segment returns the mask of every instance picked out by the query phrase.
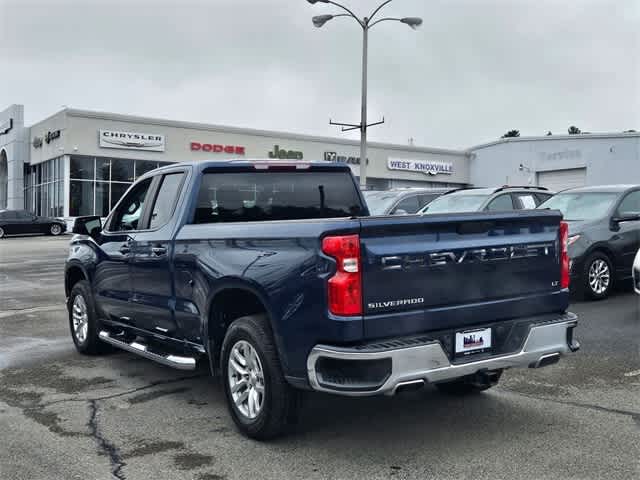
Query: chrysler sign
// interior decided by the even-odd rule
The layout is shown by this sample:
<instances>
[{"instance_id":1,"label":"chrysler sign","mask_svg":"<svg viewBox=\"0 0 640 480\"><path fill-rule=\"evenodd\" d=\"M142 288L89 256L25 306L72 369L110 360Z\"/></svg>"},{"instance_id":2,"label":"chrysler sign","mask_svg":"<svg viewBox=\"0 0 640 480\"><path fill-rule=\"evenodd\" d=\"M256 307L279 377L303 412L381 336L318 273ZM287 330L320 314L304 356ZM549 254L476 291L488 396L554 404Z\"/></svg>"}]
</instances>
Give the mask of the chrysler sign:
<instances>
[{"instance_id":1,"label":"chrysler sign","mask_svg":"<svg viewBox=\"0 0 640 480\"><path fill-rule=\"evenodd\" d=\"M163 152L165 149L165 139L164 135L121 131L103 130L99 130L99 146L105 148L127 149L145 151Z\"/></svg>"},{"instance_id":2,"label":"chrysler sign","mask_svg":"<svg viewBox=\"0 0 640 480\"><path fill-rule=\"evenodd\" d=\"M420 160L408 160L404 159L388 158L388 162L387 165L389 170L397 170L413 172L418 172L430 175L445 174L449 175L453 173L453 164L449 162L443 162Z\"/></svg>"}]
</instances>

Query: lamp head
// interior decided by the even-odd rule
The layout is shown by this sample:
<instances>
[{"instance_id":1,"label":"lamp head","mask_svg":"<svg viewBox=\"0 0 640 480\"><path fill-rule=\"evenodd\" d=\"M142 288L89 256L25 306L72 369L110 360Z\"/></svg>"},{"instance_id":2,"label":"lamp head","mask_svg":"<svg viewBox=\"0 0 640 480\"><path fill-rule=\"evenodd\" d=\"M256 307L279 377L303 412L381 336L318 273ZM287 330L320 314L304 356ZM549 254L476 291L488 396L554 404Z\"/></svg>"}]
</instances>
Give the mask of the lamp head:
<instances>
[{"instance_id":1,"label":"lamp head","mask_svg":"<svg viewBox=\"0 0 640 480\"><path fill-rule=\"evenodd\" d=\"M417 17L406 17L401 19L400 18L400 22L406 24L411 28L415 30L417 28L422 25L423 21L421 18Z\"/></svg>"},{"instance_id":2,"label":"lamp head","mask_svg":"<svg viewBox=\"0 0 640 480\"><path fill-rule=\"evenodd\" d=\"M327 21L331 20L334 16L330 14L326 14L324 15L314 16L312 19L313 25L318 28L322 27Z\"/></svg>"}]
</instances>

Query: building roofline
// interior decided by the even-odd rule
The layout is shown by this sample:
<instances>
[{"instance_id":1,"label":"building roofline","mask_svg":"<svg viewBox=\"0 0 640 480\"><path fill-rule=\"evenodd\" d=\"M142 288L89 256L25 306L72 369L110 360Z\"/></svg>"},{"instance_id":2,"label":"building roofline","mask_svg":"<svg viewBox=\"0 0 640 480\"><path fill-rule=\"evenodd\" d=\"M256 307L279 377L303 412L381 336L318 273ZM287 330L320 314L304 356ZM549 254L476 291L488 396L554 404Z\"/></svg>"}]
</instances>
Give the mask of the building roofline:
<instances>
[{"instance_id":1,"label":"building roofline","mask_svg":"<svg viewBox=\"0 0 640 480\"><path fill-rule=\"evenodd\" d=\"M561 135L539 136L512 137L506 138L501 138L497 140L473 146L465 150L469 154L473 153L473 151L503 143L534 141L548 140L587 139L617 138L640 137L640 132L604 132L600 133L585 133L572 135L566 134Z\"/></svg>"},{"instance_id":2,"label":"building roofline","mask_svg":"<svg viewBox=\"0 0 640 480\"><path fill-rule=\"evenodd\" d=\"M47 118L51 118L59 113L63 113L71 117L78 117L145 124L170 127L235 134L242 134L266 137L277 137L294 140L339 144L353 146L359 146L359 141L354 140L294 133L218 125L184 121L180 121L139 116L70 108L66 108ZM440 148L424 147L377 142L367 142L370 147L421 153L433 153L447 155L461 155L468 156L470 152L464 149L458 150Z\"/></svg>"}]
</instances>

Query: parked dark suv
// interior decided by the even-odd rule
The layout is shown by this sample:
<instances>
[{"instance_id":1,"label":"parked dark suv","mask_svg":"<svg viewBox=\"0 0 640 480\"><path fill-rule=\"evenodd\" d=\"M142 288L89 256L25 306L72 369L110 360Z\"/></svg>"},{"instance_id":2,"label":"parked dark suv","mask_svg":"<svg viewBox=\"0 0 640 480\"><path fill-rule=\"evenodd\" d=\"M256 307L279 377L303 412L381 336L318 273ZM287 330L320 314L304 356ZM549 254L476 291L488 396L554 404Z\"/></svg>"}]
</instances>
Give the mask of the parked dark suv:
<instances>
[{"instance_id":1,"label":"parked dark suv","mask_svg":"<svg viewBox=\"0 0 640 480\"><path fill-rule=\"evenodd\" d=\"M571 261L572 288L589 298L600 299L608 296L615 282L630 279L634 257L640 245L640 185L610 185L608 186L586 187L563 191L539 206L539 208L559 209L569 225L569 247L568 251Z\"/></svg>"},{"instance_id":2,"label":"parked dark suv","mask_svg":"<svg viewBox=\"0 0 640 480\"><path fill-rule=\"evenodd\" d=\"M56 218L37 216L27 211L21 210L0 210L0 239L7 235L18 234L36 234L38 233L58 236L66 231L66 224L64 220Z\"/></svg>"},{"instance_id":3,"label":"parked dark suv","mask_svg":"<svg viewBox=\"0 0 640 480\"><path fill-rule=\"evenodd\" d=\"M445 213L456 213L482 211L506 211L526 209L534 209L541 203L551 197L554 194L543 187L530 187L505 186L497 188L471 188L452 191L443 195L436 199L418 212L422 214Z\"/></svg>"}]
</instances>

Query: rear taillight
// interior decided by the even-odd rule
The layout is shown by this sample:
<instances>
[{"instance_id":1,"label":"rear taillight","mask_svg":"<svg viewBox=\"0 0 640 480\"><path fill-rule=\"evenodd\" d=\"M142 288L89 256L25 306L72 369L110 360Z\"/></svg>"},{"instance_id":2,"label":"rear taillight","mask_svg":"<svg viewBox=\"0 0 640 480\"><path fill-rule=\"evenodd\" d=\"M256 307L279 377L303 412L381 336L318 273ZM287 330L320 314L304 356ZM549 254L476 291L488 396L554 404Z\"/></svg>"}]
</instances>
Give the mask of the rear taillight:
<instances>
[{"instance_id":1,"label":"rear taillight","mask_svg":"<svg viewBox=\"0 0 640 480\"><path fill-rule=\"evenodd\" d=\"M336 260L337 266L336 272L328 281L328 303L329 311L333 314L343 316L354 316L362 314L362 289L360 249L359 235L347 235L325 237L322 242L322 252Z\"/></svg>"},{"instance_id":2,"label":"rear taillight","mask_svg":"<svg viewBox=\"0 0 640 480\"><path fill-rule=\"evenodd\" d=\"M560 286L563 290L569 288L570 279L569 268L570 265L568 251L568 224L565 222L560 222L559 234L560 250L560 265L561 269L560 280Z\"/></svg>"}]
</instances>

